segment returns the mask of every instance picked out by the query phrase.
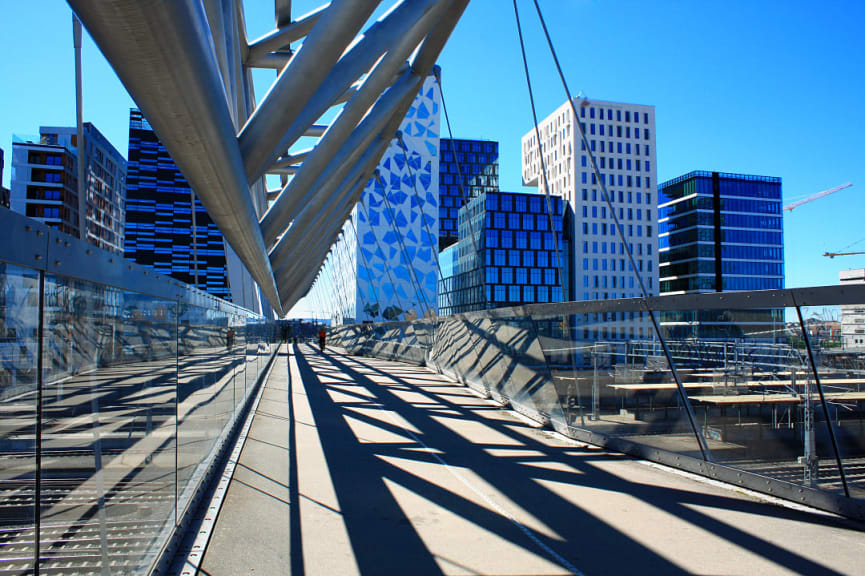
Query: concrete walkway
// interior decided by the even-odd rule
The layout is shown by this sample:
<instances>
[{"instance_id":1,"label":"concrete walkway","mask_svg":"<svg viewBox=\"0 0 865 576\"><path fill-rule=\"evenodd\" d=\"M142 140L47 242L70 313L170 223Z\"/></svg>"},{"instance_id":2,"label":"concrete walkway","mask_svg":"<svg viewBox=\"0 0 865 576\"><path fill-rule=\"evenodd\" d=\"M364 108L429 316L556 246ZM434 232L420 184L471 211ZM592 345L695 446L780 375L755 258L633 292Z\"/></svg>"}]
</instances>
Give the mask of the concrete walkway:
<instances>
[{"instance_id":1,"label":"concrete walkway","mask_svg":"<svg viewBox=\"0 0 865 576\"><path fill-rule=\"evenodd\" d=\"M775 506L617 454L577 444L537 428L461 386L449 382L423 368L317 351L304 346L281 352L267 385L201 567L204 575L268 574L636 574L865 574L865 533L861 524Z\"/></svg>"}]
</instances>

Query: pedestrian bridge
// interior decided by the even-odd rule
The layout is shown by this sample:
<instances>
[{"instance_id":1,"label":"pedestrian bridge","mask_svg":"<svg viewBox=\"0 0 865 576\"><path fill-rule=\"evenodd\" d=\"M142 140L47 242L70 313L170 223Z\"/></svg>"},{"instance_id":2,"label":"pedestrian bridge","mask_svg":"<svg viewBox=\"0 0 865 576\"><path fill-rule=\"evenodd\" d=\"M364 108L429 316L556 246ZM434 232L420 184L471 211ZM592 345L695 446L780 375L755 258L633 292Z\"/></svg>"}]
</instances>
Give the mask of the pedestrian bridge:
<instances>
[{"instance_id":1,"label":"pedestrian bridge","mask_svg":"<svg viewBox=\"0 0 865 576\"><path fill-rule=\"evenodd\" d=\"M305 344L282 346L270 372L203 555L193 554L186 567L200 566L202 574L577 574L687 573L764 574L858 574L865 538L861 524L778 505L748 493L614 452L571 440L429 369L397 362L319 351Z\"/></svg>"},{"instance_id":2,"label":"pedestrian bridge","mask_svg":"<svg viewBox=\"0 0 865 576\"><path fill-rule=\"evenodd\" d=\"M333 328L327 352L280 342L280 331L269 319L96 249L22 216L3 212L0 226L18 240L0 253L0 308L4 331L0 356L0 570L8 574L62 574L411 573L500 574L627 573L643 568L655 573L857 573L863 547L863 354L819 346L803 321L777 326L770 339L743 331L735 338L702 341L661 332L665 339L608 340L601 335L625 316L639 323L641 311L720 310L729 318L752 318L750 310L785 309L802 319L810 307L865 302L863 286L537 305L394 323Z\"/></svg>"}]
</instances>

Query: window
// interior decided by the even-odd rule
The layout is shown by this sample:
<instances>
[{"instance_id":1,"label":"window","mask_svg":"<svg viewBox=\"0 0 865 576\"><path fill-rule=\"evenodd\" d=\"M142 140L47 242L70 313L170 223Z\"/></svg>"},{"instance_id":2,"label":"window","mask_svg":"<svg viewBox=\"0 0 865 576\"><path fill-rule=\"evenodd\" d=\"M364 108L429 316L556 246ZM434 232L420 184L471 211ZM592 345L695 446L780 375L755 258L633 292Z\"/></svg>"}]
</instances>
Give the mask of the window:
<instances>
[{"instance_id":1,"label":"window","mask_svg":"<svg viewBox=\"0 0 865 576\"><path fill-rule=\"evenodd\" d=\"M495 295L495 301L500 302L505 302L505 286L501 285L496 285L494 293Z\"/></svg>"},{"instance_id":2,"label":"window","mask_svg":"<svg viewBox=\"0 0 865 576\"><path fill-rule=\"evenodd\" d=\"M527 272L526 268L516 268L516 283L521 285L526 284L528 280L527 277Z\"/></svg>"},{"instance_id":3,"label":"window","mask_svg":"<svg viewBox=\"0 0 865 576\"><path fill-rule=\"evenodd\" d=\"M544 284L549 285L555 285L556 283L555 273L555 269L548 268L544 270Z\"/></svg>"},{"instance_id":4,"label":"window","mask_svg":"<svg viewBox=\"0 0 865 576\"><path fill-rule=\"evenodd\" d=\"M509 296L508 300L511 302L520 302L520 286L516 285L508 286L508 296Z\"/></svg>"},{"instance_id":5,"label":"window","mask_svg":"<svg viewBox=\"0 0 865 576\"><path fill-rule=\"evenodd\" d=\"M542 282L542 276L540 268L532 268L530 271L530 283L533 285L540 285Z\"/></svg>"}]
</instances>

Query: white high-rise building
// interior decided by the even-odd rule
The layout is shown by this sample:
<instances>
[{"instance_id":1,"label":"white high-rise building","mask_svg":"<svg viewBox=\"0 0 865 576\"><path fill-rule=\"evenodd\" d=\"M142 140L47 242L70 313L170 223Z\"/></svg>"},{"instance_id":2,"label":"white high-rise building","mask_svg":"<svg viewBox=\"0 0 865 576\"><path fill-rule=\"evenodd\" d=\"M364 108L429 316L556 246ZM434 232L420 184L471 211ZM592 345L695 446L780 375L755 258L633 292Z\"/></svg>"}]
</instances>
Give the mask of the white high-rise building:
<instances>
[{"instance_id":1,"label":"white high-rise building","mask_svg":"<svg viewBox=\"0 0 865 576\"><path fill-rule=\"evenodd\" d=\"M840 310L841 315L840 322L844 349L865 349L865 306L861 305L841 305ZM853 269L839 271L839 281L842 286L853 284L861 284L865 283L865 269Z\"/></svg>"},{"instance_id":2,"label":"white high-rise building","mask_svg":"<svg viewBox=\"0 0 865 576\"><path fill-rule=\"evenodd\" d=\"M569 203L573 211L571 286L569 292L574 300L614 299L641 296L639 285L630 269L627 255L594 172L569 103L565 102L539 124L542 151L550 194L560 196ZM591 149L630 247L641 278L649 294L658 294L657 192L654 107L577 98L574 102ZM545 192L536 132L532 130L522 137L522 179L525 186L538 186L541 193ZM632 336L630 327L637 326L628 322L616 330L614 338L649 337L647 326L639 325Z\"/></svg>"}]
</instances>

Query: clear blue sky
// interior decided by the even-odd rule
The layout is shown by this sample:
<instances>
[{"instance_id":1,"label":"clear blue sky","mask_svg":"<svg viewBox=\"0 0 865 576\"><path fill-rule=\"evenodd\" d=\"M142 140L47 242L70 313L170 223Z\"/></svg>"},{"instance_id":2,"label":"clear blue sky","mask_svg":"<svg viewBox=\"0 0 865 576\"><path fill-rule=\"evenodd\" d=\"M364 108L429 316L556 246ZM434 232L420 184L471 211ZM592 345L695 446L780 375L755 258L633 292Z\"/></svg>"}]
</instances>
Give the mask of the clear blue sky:
<instances>
[{"instance_id":1,"label":"clear blue sky","mask_svg":"<svg viewBox=\"0 0 865 576\"><path fill-rule=\"evenodd\" d=\"M571 88L593 98L656 105L658 178L662 181L698 169L782 176L785 196L790 201L852 180L854 187L801 207L785 216L787 287L837 284L839 269L865 267L865 255L832 259L821 257L824 251L838 251L860 240L851 250L865 250L865 34L865 3L856 0L821 2L725 0L721 1L540 0ZM501 185L504 190L520 190L519 138L531 128L531 116L510 0L473 0L441 58L444 92L456 137L499 140ZM60 0L0 0L5 30L0 37L0 78L0 146L7 152L3 183L8 187L12 134L36 134L40 125L75 125L71 11ZM125 156L128 142L128 111L133 103L89 37L84 48L85 120L94 123ZM531 1L520 0L539 115L543 118L565 100L541 34ZM251 38L272 28L272 1L247 0L247 22ZM322 4L317 0L294 0L298 15ZM272 72L261 72L258 94L263 95Z\"/></svg>"}]
</instances>

